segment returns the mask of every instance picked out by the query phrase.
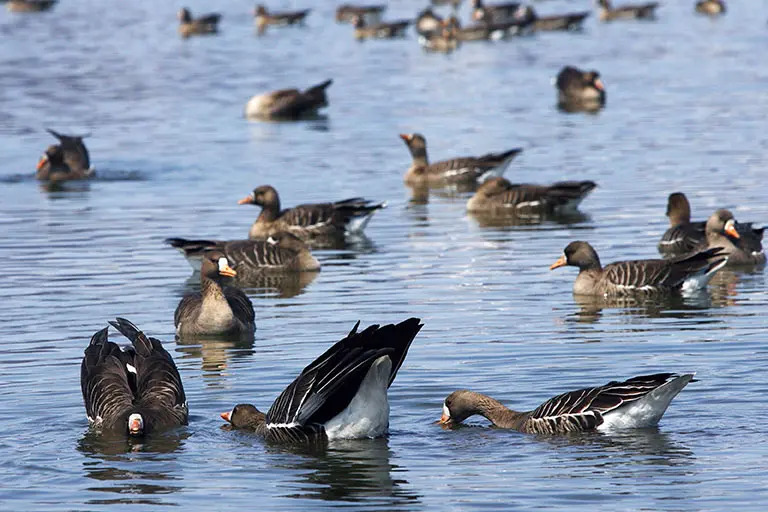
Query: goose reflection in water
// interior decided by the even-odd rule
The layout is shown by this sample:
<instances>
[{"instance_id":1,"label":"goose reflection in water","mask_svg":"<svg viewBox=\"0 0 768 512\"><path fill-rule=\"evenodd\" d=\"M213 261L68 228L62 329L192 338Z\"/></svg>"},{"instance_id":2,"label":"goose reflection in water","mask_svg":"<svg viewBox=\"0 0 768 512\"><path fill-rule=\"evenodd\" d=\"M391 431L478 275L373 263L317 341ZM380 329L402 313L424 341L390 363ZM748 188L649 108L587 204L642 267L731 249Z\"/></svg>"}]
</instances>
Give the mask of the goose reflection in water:
<instances>
[{"instance_id":1,"label":"goose reflection in water","mask_svg":"<svg viewBox=\"0 0 768 512\"><path fill-rule=\"evenodd\" d=\"M176 348L175 352L183 354L180 360L195 359L200 359L203 379L210 388L226 388L225 378L228 374L228 368L236 361L254 356L254 338L235 340L223 338L207 337L176 338Z\"/></svg>"},{"instance_id":2,"label":"goose reflection in water","mask_svg":"<svg viewBox=\"0 0 768 512\"><path fill-rule=\"evenodd\" d=\"M227 285L236 286L243 289L249 297L276 298L291 298L302 294L305 290L318 276L321 272L264 272L245 281L237 281L231 280ZM200 287L200 280L199 273L194 272L177 291L178 296L182 296L191 291L197 291ZM258 317L256 325L258 329Z\"/></svg>"},{"instance_id":3,"label":"goose reflection in water","mask_svg":"<svg viewBox=\"0 0 768 512\"><path fill-rule=\"evenodd\" d=\"M481 228L529 226L548 223L567 226L577 224L590 222L592 218L588 215L577 211L566 214L537 214L521 215L510 212L466 212Z\"/></svg>"}]
</instances>

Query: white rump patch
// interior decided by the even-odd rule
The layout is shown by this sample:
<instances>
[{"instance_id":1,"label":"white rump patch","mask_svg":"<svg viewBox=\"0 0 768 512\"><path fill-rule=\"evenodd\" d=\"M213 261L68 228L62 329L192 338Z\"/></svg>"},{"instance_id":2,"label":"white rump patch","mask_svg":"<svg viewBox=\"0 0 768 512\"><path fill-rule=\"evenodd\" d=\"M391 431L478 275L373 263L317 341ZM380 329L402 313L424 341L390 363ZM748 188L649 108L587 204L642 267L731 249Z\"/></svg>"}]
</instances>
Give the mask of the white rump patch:
<instances>
[{"instance_id":1,"label":"white rump patch","mask_svg":"<svg viewBox=\"0 0 768 512\"><path fill-rule=\"evenodd\" d=\"M136 369L133 365L129 364L126 364L126 367L129 373L137 374L137 370Z\"/></svg>"},{"instance_id":2,"label":"white rump patch","mask_svg":"<svg viewBox=\"0 0 768 512\"><path fill-rule=\"evenodd\" d=\"M218 261L218 267L220 272L222 271L229 266L228 261L226 257L220 257Z\"/></svg>"},{"instance_id":3,"label":"white rump patch","mask_svg":"<svg viewBox=\"0 0 768 512\"><path fill-rule=\"evenodd\" d=\"M696 374L692 373L677 376L653 390L640 399L618 408L603 415L604 423L598 426L598 430L630 428L642 428L655 426L663 415L672 399L680 392Z\"/></svg>"}]
</instances>

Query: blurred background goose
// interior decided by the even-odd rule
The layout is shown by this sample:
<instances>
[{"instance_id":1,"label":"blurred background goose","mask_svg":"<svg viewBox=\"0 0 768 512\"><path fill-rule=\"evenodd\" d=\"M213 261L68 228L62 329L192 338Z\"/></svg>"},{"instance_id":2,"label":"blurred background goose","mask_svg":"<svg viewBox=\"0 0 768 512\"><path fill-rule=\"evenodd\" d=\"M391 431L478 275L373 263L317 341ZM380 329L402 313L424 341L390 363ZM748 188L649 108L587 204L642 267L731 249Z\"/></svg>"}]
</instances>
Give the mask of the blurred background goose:
<instances>
[{"instance_id":1,"label":"blurred background goose","mask_svg":"<svg viewBox=\"0 0 768 512\"><path fill-rule=\"evenodd\" d=\"M413 20L400 20L392 22L380 22L373 24L367 24L364 18L358 16L353 20L354 28L354 35L357 40L374 39L386 39L404 37L406 30Z\"/></svg>"},{"instance_id":2,"label":"blurred background goose","mask_svg":"<svg viewBox=\"0 0 768 512\"><path fill-rule=\"evenodd\" d=\"M93 176L93 170L90 166L89 153L83 141L83 136L73 136L61 134L51 129L46 130L59 140L59 144L49 146L37 164L36 169L36 178L40 180L62 181L88 178Z\"/></svg>"},{"instance_id":3,"label":"blurred background goose","mask_svg":"<svg viewBox=\"0 0 768 512\"><path fill-rule=\"evenodd\" d=\"M178 18L180 22L179 31L182 37L189 37L193 35L206 35L218 33L218 24L222 16L217 13L210 13L202 16L196 19L192 17L190 10L184 7L179 10L178 14Z\"/></svg>"},{"instance_id":4,"label":"blurred background goose","mask_svg":"<svg viewBox=\"0 0 768 512\"><path fill-rule=\"evenodd\" d=\"M695 11L702 14L711 15L718 15L725 14L726 10L725 3L721 0L699 0L695 5Z\"/></svg>"},{"instance_id":5,"label":"blurred background goose","mask_svg":"<svg viewBox=\"0 0 768 512\"><path fill-rule=\"evenodd\" d=\"M527 28L536 31L576 30L581 29L583 22L590 14L588 11L540 17L532 6L521 6L515 13L515 20Z\"/></svg>"},{"instance_id":6,"label":"blurred background goose","mask_svg":"<svg viewBox=\"0 0 768 512\"><path fill-rule=\"evenodd\" d=\"M263 31L269 26L282 26L299 24L303 24L306 17L312 9L308 9L293 11L269 12L264 4L258 4L254 10L255 21L259 31Z\"/></svg>"},{"instance_id":7,"label":"blurred background goose","mask_svg":"<svg viewBox=\"0 0 768 512\"><path fill-rule=\"evenodd\" d=\"M428 37L434 34L441 32L443 27L443 18L435 14L431 7L428 7L419 13L415 21L415 28L417 33L421 36Z\"/></svg>"},{"instance_id":8,"label":"blurred background goose","mask_svg":"<svg viewBox=\"0 0 768 512\"><path fill-rule=\"evenodd\" d=\"M92 428L118 435L142 436L188 423L188 408L180 375L171 355L165 350L159 340L148 337L129 321L123 318L108 322L132 342L132 347L123 350L116 344L108 340L108 327L96 332L92 337L81 364L81 389L88 418Z\"/></svg>"},{"instance_id":9,"label":"blurred background goose","mask_svg":"<svg viewBox=\"0 0 768 512\"><path fill-rule=\"evenodd\" d=\"M605 88L598 72L594 70L587 71L571 66L565 66L558 74L555 83L558 93L558 107L567 111L578 111L582 110L591 111L600 109L605 105L606 97Z\"/></svg>"},{"instance_id":10,"label":"blurred background goose","mask_svg":"<svg viewBox=\"0 0 768 512\"><path fill-rule=\"evenodd\" d=\"M319 109L328 106L327 96L325 91L333 83L330 79L311 87L302 92L297 89L284 89L253 96L247 103L245 109L245 116L250 119L283 120L294 120L316 116Z\"/></svg>"},{"instance_id":11,"label":"blurred background goose","mask_svg":"<svg viewBox=\"0 0 768 512\"><path fill-rule=\"evenodd\" d=\"M599 11L599 19L602 21L610 21L624 19L655 19L655 10L658 6L657 2L635 5L625 5L613 8L611 0L597 0Z\"/></svg>"},{"instance_id":12,"label":"blurred background goose","mask_svg":"<svg viewBox=\"0 0 768 512\"><path fill-rule=\"evenodd\" d=\"M220 415L234 427L253 430L271 441L293 443L342 439L374 438L386 434L389 424L389 407L387 392L403 362L413 340L422 326L418 318L411 318L396 325L372 325L361 332L357 332L359 321L345 338L335 344L304 369L301 373L279 396L265 415L251 404L238 404L230 411Z\"/></svg>"},{"instance_id":13,"label":"blurred background goose","mask_svg":"<svg viewBox=\"0 0 768 512\"><path fill-rule=\"evenodd\" d=\"M7 0L6 5L7 9L11 12L23 13L34 12L40 12L49 10L56 4L57 0Z\"/></svg>"},{"instance_id":14,"label":"blurred background goose","mask_svg":"<svg viewBox=\"0 0 768 512\"><path fill-rule=\"evenodd\" d=\"M359 17L363 18L366 24L374 24L379 22L383 13L387 7L385 4L379 5L361 5L343 4L337 7L335 17L337 22L348 23L354 23L355 19Z\"/></svg>"},{"instance_id":15,"label":"blurred background goose","mask_svg":"<svg viewBox=\"0 0 768 512\"><path fill-rule=\"evenodd\" d=\"M484 0L472 0L471 2L473 19L487 23L502 23L510 21L514 21L517 12L521 4L518 2L490 4L485 4Z\"/></svg>"},{"instance_id":16,"label":"blurred background goose","mask_svg":"<svg viewBox=\"0 0 768 512\"><path fill-rule=\"evenodd\" d=\"M570 181L558 182L551 185L513 184L503 177L494 177L479 186L476 192L467 203L467 210L471 212L509 212L522 215L540 215L575 212L582 200L598 185L591 181Z\"/></svg>"}]
</instances>

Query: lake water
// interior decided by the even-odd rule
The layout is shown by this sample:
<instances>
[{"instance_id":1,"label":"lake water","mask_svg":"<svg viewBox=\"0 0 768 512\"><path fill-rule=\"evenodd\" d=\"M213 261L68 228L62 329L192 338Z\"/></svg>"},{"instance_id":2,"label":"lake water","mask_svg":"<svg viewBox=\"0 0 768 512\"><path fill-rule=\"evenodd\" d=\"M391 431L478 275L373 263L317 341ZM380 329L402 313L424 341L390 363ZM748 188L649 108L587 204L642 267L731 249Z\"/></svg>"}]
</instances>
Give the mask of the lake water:
<instances>
[{"instance_id":1,"label":"lake water","mask_svg":"<svg viewBox=\"0 0 768 512\"><path fill-rule=\"evenodd\" d=\"M314 8L306 27L255 35L248 2L220 2L221 35L181 41L176 32L176 4L70 0L46 13L26 16L0 12L0 153L0 247L4 284L0 291L0 431L0 509L30 511L204 509L532 510L763 510L768 501L766 273L721 272L704 295L691 300L610 305L583 303L570 294L576 269L547 270L571 239L590 240L605 261L655 257L657 240L666 227L666 196L678 190L688 193L696 220L727 206L743 221L768 222L768 105L765 4L731 2L727 16L714 21L693 14L693 2L664 2L656 23L599 24L592 15L581 34L545 34L492 44L467 44L451 55L424 53L411 33L406 40L355 43L349 25L335 25L329 1ZM257 185L274 184L286 205L361 196L389 202L368 225L368 240L347 249L315 252L324 269L311 281L251 290L258 326L254 343L174 342L173 311L182 295L198 286L182 256L161 243L168 236L244 238L258 209L235 203ZM418 315L425 325L390 391L392 433L385 439L338 443L322 454L270 447L251 435L224 430L218 413L246 400L265 409L298 372L361 319L362 324L393 322ZM141 443L107 443L89 434L79 387L79 362L91 335L116 316L124 316L163 341L180 368L192 414L188 428ZM528 409L560 392L657 371L697 371L697 379L673 401L657 430L544 438L486 428L479 419L463 429L444 431L434 425L446 394L461 387L485 392L518 409ZM513 181L544 183L565 179L592 179L600 186L582 204L583 217L571 223L487 226L464 212L467 194L438 193L413 201L401 178L411 160L398 132L425 133L433 159L524 147L506 174ZM257 91L308 85L333 77L326 119L297 123L254 123L242 118L244 103ZM92 134L87 142L99 179L50 192L33 179L35 162L52 139L43 129ZM550 80L566 63L600 71L607 88L607 108L596 115L558 113ZM591 8L586 1L536 3L542 14ZM392 0L387 17L413 16L422 5ZM209 2L188 2L195 15L211 9Z\"/></svg>"}]
</instances>

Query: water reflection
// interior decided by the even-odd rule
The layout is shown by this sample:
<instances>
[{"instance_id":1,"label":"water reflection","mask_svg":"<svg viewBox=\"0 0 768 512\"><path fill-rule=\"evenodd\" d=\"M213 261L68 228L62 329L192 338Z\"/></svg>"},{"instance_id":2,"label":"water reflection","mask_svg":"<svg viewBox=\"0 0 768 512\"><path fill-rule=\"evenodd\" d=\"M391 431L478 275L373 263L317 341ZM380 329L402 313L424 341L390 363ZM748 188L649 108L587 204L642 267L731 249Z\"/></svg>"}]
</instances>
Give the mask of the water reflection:
<instances>
[{"instance_id":1,"label":"water reflection","mask_svg":"<svg viewBox=\"0 0 768 512\"><path fill-rule=\"evenodd\" d=\"M320 272L266 272L256 275L250 275L247 280L239 279L231 279L228 284L242 288L249 296L266 297L290 298L302 294L305 290L318 276ZM179 296L194 291L198 291L200 286L200 277L198 272L194 271L178 291Z\"/></svg>"},{"instance_id":2,"label":"water reflection","mask_svg":"<svg viewBox=\"0 0 768 512\"><path fill-rule=\"evenodd\" d=\"M228 340L223 338L205 337L196 337L182 338L176 337L176 352L183 354L182 359L196 358L201 360L202 375L207 385L213 388L224 388L223 377L227 375L227 370L234 361L249 358L254 354L254 338L239 340Z\"/></svg>"},{"instance_id":3,"label":"water reflection","mask_svg":"<svg viewBox=\"0 0 768 512\"><path fill-rule=\"evenodd\" d=\"M617 314L643 318L650 318L703 319L708 317L714 322L722 322L716 315L714 309L732 305L733 301L728 296L715 293L710 294L703 290L695 294L686 296L674 295L668 295L657 297L609 297L578 295L573 295L574 301L578 306L579 310L566 316L566 320L582 323L594 323L601 319L604 309L615 309Z\"/></svg>"},{"instance_id":4,"label":"water reflection","mask_svg":"<svg viewBox=\"0 0 768 512\"><path fill-rule=\"evenodd\" d=\"M522 226L538 225L546 222L561 225L569 225L581 223L586 223L591 221L591 216L579 212L575 212L567 214L551 215L543 214L521 215L511 212L468 212L468 215L481 227L499 227Z\"/></svg>"}]
</instances>

